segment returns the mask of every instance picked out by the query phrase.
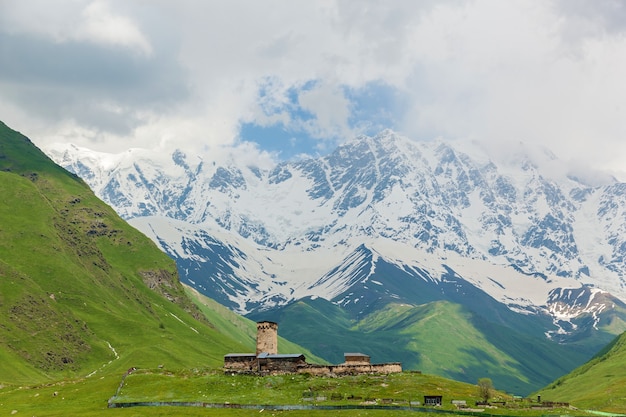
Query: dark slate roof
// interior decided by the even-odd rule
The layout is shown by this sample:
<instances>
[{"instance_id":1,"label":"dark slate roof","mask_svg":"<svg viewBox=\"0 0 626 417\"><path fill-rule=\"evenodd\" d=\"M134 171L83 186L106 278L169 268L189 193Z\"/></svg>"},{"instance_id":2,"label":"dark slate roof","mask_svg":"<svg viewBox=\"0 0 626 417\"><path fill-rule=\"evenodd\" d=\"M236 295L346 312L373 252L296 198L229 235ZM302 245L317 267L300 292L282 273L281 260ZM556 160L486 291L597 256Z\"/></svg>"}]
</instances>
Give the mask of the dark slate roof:
<instances>
[{"instance_id":1,"label":"dark slate roof","mask_svg":"<svg viewBox=\"0 0 626 417\"><path fill-rule=\"evenodd\" d=\"M258 355L259 360L260 359L282 359L295 358L304 357L304 355L302 354L271 354L264 352L263 352Z\"/></svg>"},{"instance_id":2,"label":"dark slate roof","mask_svg":"<svg viewBox=\"0 0 626 417\"><path fill-rule=\"evenodd\" d=\"M230 354L226 354L225 357L256 357L256 354L252 353L228 353Z\"/></svg>"},{"instance_id":3,"label":"dark slate roof","mask_svg":"<svg viewBox=\"0 0 626 417\"><path fill-rule=\"evenodd\" d=\"M368 357L370 356L362 353L344 353L344 357L351 356L355 356Z\"/></svg>"}]
</instances>

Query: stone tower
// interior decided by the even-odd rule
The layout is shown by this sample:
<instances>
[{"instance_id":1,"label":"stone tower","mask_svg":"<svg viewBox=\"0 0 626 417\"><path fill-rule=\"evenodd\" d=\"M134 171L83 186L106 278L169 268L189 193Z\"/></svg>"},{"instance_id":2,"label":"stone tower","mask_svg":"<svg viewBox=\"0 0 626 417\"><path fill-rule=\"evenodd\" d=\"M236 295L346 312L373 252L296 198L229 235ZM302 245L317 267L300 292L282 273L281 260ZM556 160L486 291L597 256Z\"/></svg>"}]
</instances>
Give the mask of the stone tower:
<instances>
[{"instance_id":1,"label":"stone tower","mask_svg":"<svg viewBox=\"0 0 626 417\"><path fill-rule=\"evenodd\" d=\"M278 324L273 322L267 321L257 322L257 343L256 354L259 355L260 353L277 354L277 334Z\"/></svg>"}]
</instances>

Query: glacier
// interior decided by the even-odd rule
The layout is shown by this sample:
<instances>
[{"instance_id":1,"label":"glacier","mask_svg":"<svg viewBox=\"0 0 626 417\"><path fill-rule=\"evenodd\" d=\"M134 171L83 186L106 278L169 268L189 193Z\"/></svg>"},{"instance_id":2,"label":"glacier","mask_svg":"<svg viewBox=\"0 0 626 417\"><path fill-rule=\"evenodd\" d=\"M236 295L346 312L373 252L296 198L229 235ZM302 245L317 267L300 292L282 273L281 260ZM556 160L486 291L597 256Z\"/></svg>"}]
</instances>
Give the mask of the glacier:
<instances>
[{"instance_id":1,"label":"glacier","mask_svg":"<svg viewBox=\"0 0 626 417\"><path fill-rule=\"evenodd\" d=\"M548 336L564 331L562 324L574 317L599 311L594 302L586 309L562 301L567 291L605 293L619 302L626 300L625 280L626 264L626 185L605 174L574 171L548 151L521 146L499 155L480 143L435 141L417 142L387 129L374 137L362 136L352 139L325 156L258 166L231 158L212 160L211 155L189 156L182 149L166 154L136 148L120 154L101 153L71 145L54 145L45 150L54 161L83 178L100 198L177 260L183 281L241 313L268 309L306 297L321 297L341 304L349 301L345 293L356 284L364 285L380 260L406 273L438 284L451 271L519 314L549 314L557 327ZM369 258L364 262L358 248L367 248ZM371 284L384 287L384 280L376 279ZM402 294L388 294L402 301Z\"/></svg>"}]
</instances>

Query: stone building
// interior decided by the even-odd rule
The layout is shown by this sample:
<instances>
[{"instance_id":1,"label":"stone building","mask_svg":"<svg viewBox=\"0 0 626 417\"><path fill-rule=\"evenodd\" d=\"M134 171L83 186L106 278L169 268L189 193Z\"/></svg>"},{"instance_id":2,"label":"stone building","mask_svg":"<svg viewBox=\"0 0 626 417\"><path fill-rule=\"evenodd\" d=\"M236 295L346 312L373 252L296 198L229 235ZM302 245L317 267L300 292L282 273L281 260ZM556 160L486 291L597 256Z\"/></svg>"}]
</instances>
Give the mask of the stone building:
<instances>
[{"instance_id":1,"label":"stone building","mask_svg":"<svg viewBox=\"0 0 626 417\"><path fill-rule=\"evenodd\" d=\"M256 353L231 353L224 356L224 368L227 372L264 373L296 373L299 367L307 365L303 354L278 354L278 323L267 321L257 322Z\"/></svg>"},{"instance_id":2,"label":"stone building","mask_svg":"<svg viewBox=\"0 0 626 417\"><path fill-rule=\"evenodd\" d=\"M224 356L224 371L232 373L250 373L262 375L267 374L302 373L308 373L314 375L351 375L368 373L375 374L385 374L402 372L401 363L370 364L370 356L360 353L344 353L344 363L337 365L323 365L307 364L304 354L278 354L278 324L270 321L257 322L257 340L256 353L231 353Z\"/></svg>"},{"instance_id":3,"label":"stone building","mask_svg":"<svg viewBox=\"0 0 626 417\"><path fill-rule=\"evenodd\" d=\"M344 358L345 360L344 365L370 365L370 356L360 353L344 353Z\"/></svg>"},{"instance_id":4,"label":"stone building","mask_svg":"<svg viewBox=\"0 0 626 417\"><path fill-rule=\"evenodd\" d=\"M256 354L258 355L262 353L273 354L278 354L278 337L277 339L278 324L273 322L267 321L257 322L257 341Z\"/></svg>"}]
</instances>

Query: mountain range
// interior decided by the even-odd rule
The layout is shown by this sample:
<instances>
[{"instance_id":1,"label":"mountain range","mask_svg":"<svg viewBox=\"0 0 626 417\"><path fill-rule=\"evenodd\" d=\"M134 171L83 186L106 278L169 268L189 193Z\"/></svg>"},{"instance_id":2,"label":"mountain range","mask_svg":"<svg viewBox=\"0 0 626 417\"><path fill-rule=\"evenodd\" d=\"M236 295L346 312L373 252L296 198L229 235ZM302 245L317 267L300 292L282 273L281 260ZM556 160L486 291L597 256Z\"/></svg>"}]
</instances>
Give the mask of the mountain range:
<instances>
[{"instance_id":1,"label":"mountain range","mask_svg":"<svg viewBox=\"0 0 626 417\"><path fill-rule=\"evenodd\" d=\"M182 281L239 313L280 320L283 335L323 357L361 340L384 360L391 356L415 368L473 382L486 372L505 388L529 393L579 365L626 328L624 276L626 269L626 185L603 173L568 166L547 151L521 145L500 153L477 143L417 142L387 130L375 137L355 137L328 155L265 166L233 157L218 160L190 155L179 149L167 155L136 148L120 154L100 153L70 145L57 145L44 149L53 160L86 181L95 193L175 260ZM447 317L439 323L433 317Z\"/></svg>"}]
</instances>

